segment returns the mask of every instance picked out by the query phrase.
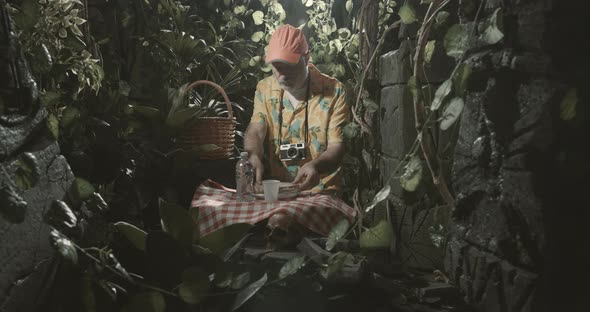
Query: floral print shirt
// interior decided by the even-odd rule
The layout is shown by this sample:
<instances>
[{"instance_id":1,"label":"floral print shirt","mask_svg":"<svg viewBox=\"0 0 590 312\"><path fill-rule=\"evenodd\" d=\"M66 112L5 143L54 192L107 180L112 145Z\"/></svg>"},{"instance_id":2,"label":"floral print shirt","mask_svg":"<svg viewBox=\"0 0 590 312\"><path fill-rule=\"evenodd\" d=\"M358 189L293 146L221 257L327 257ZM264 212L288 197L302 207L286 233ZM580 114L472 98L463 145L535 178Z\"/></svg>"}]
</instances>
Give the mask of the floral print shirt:
<instances>
[{"instance_id":1,"label":"floral print shirt","mask_svg":"<svg viewBox=\"0 0 590 312\"><path fill-rule=\"evenodd\" d=\"M331 143L339 143L344 141L343 128L349 120L350 110L345 92L344 85L336 79L323 74L313 65L309 63L310 83L310 94L308 104L308 134L305 160L282 162L279 157L279 115L281 111L279 104L282 90L274 76L267 77L259 82L255 93L253 114L250 122L266 125L267 131L264 147L265 155L265 178L274 178L283 181L292 181L304 164L318 157ZM295 110L286 93L282 98L282 144L291 143L305 143L305 101L300 101ZM336 170L330 173L320 175L320 181L318 185L312 188L312 192L332 191L339 191L342 184L341 165Z\"/></svg>"}]
</instances>

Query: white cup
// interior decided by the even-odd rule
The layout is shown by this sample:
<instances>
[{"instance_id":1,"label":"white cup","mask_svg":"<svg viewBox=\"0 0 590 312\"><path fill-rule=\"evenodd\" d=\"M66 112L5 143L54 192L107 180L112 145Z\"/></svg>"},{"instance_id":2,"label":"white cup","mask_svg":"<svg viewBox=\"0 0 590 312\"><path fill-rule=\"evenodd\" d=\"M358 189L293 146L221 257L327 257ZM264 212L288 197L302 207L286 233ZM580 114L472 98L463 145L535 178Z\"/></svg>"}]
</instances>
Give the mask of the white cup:
<instances>
[{"instance_id":1,"label":"white cup","mask_svg":"<svg viewBox=\"0 0 590 312\"><path fill-rule=\"evenodd\" d=\"M273 202L278 200L278 196L279 190L280 181L278 180L263 180L262 182L263 186L264 198L267 202Z\"/></svg>"}]
</instances>

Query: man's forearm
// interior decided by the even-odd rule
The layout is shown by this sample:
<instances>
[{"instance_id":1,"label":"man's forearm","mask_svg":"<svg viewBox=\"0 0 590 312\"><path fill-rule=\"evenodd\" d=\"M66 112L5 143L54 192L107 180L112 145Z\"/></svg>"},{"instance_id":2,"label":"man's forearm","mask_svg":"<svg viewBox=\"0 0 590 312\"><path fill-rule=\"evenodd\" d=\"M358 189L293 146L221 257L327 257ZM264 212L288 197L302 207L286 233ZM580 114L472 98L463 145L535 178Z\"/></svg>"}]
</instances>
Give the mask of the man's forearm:
<instances>
[{"instance_id":1,"label":"man's forearm","mask_svg":"<svg viewBox=\"0 0 590 312\"><path fill-rule=\"evenodd\" d=\"M317 158L312 161L318 173L323 174L331 172L337 169L340 164L345 152L345 147L344 143L332 143L334 144L329 144L328 148Z\"/></svg>"},{"instance_id":2,"label":"man's forearm","mask_svg":"<svg viewBox=\"0 0 590 312\"><path fill-rule=\"evenodd\" d=\"M263 157L263 148L265 133L263 126L255 124L250 124L247 129L244 140L244 150L248 152L250 156L256 155L261 160Z\"/></svg>"}]
</instances>

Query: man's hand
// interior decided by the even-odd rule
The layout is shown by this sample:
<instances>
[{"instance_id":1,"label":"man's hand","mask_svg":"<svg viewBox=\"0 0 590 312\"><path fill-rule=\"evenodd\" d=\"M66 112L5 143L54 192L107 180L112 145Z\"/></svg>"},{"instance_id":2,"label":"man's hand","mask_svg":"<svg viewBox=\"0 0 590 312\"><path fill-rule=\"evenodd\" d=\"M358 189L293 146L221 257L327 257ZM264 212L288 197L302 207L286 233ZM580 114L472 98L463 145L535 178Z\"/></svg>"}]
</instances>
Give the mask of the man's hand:
<instances>
[{"instance_id":1,"label":"man's hand","mask_svg":"<svg viewBox=\"0 0 590 312\"><path fill-rule=\"evenodd\" d=\"M255 183L257 184L261 184L264 171L264 166L262 162L258 156L256 155L252 155L249 157L249 161L253 168L255 172Z\"/></svg>"},{"instance_id":2,"label":"man's hand","mask_svg":"<svg viewBox=\"0 0 590 312\"><path fill-rule=\"evenodd\" d=\"M315 186L320 182L320 178L319 173L313 161L307 163L300 168L297 175L293 181L294 184L298 184L299 190L306 190L311 188Z\"/></svg>"}]
</instances>

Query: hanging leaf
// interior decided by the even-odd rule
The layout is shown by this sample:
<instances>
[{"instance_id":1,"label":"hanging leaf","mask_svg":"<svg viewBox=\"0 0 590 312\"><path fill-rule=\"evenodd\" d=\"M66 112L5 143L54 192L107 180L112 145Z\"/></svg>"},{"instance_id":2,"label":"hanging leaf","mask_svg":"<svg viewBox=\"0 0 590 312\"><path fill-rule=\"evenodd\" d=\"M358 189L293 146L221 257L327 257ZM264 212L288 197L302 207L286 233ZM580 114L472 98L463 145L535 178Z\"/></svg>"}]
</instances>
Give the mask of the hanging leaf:
<instances>
[{"instance_id":1,"label":"hanging leaf","mask_svg":"<svg viewBox=\"0 0 590 312\"><path fill-rule=\"evenodd\" d=\"M251 37L251 39L253 42L257 42L261 41L264 37L264 32L260 31L256 31L258 32L253 33ZM251 66L253 66L252 64Z\"/></svg>"},{"instance_id":2,"label":"hanging leaf","mask_svg":"<svg viewBox=\"0 0 590 312\"><path fill-rule=\"evenodd\" d=\"M345 6L346 11L350 13L351 12L353 7L353 3L352 0L347 0Z\"/></svg>"},{"instance_id":3,"label":"hanging leaf","mask_svg":"<svg viewBox=\"0 0 590 312\"><path fill-rule=\"evenodd\" d=\"M268 279L266 272L259 280L251 284L238 293L235 300L233 305L231 311L235 311L251 298L255 294L259 291L261 287L265 285Z\"/></svg>"},{"instance_id":4,"label":"hanging leaf","mask_svg":"<svg viewBox=\"0 0 590 312\"><path fill-rule=\"evenodd\" d=\"M441 105L443 101L450 92L452 89L452 79L448 79L442 83L439 87L435 93L435 95L430 108L433 111L437 110Z\"/></svg>"},{"instance_id":5,"label":"hanging leaf","mask_svg":"<svg viewBox=\"0 0 590 312\"><path fill-rule=\"evenodd\" d=\"M370 211L378 204L389 196L391 189L391 187L389 183L381 189L375 196L372 202L365 210L365 212L369 212Z\"/></svg>"},{"instance_id":6,"label":"hanging leaf","mask_svg":"<svg viewBox=\"0 0 590 312\"><path fill-rule=\"evenodd\" d=\"M76 196L77 194L78 199L83 200L88 199L95 191L95 189L93 185L84 179L80 178L76 178L74 182L74 189Z\"/></svg>"},{"instance_id":7,"label":"hanging leaf","mask_svg":"<svg viewBox=\"0 0 590 312\"><path fill-rule=\"evenodd\" d=\"M463 63L459 65L453 79L453 84L455 96L459 97L463 97L467 88L468 80L471 74L471 67L467 63Z\"/></svg>"},{"instance_id":8,"label":"hanging leaf","mask_svg":"<svg viewBox=\"0 0 590 312\"><path fill-rule=\"evenodd\" d=\"M313 4L314 0L302 0L302 3L307 7L311 7Z\"/></svg>"},{"instance_id":9,"label":"hanging leaf","mask_svg":"<svg viewBox=\"0 0 590 312\"><path fill-rule=\"evenodd\" d=\"M455 24L450 27L445 35L443 43L447 54L449 56L457 58L464 54L464 53L468 47L468 45L471 27L468 25L473 25L469 23L467 24Z\"/></svg>"},{"instance_id":10,"label":"hanging leaf","mask_svg":"<svg viewBox=\"0 0 590 312\"><path fill-rule=\"evenodd\" d=\"M429 41L428 41L425 47L424 54L424 62L427 64L429 64L432 58L436 45L436 41L435 40L431 40Z\"/></svg>"},{"instance_id":11,"label":"hanging leaf","mask_svg":"<svg viewBox=\"0 0 590 312\"><path fill-rule=\"evenodd\" d=\"M165 300L163 296L160 292L152 291L147 292L143 292L136 294L130 298L127 304L122 308L122 312L166 312L166 304Z\"/></svg>"},{"instance_id":12,"label":"hanging leaf","mask_svg":"<svg viewBox=\"0 0 590 312\"><path fill-rule=\"evenodd\" d=\"M346 219L342 219L334 226L332 228L328 236L328 237L325 248L327 251L331 251L335 246L340 239L343 238L347 231L350 225L350 222Z\"/></svg>"},{"instance_id":13,"label":"hanging leaf","mask_svg":"<svg viewBox=\"0 0 590 312\"><path fill-rule=\"evenodd\" d=\"M389 221L385 220L381 220L376 226L372 227L361 233L360 242L360 247L366 249L389 248L393 241L394 237L394 233L392 225Z\"/></svg>"},{"instance_id":14,"label":"hanging leaf","mask_svg":"<svg viewBox=\"0 0 590 312\"><path fill-rule=\"evenodd\" d=\"M291 275L295 274L298 271L306 264L305 259L305 255L302 255L292 258L282 266L279 272L279 278L284 278Z\"/></svg>"},{"instance_id":15,"label":"hanging leaf","mask_svg":"<svg viewBox=\"0 0 590 312\"><path fill-rule=\"evenodd\" d=\"M406 165L405 170L400 179L400 184L403 189L407 191L412 192L416 189L419 184L422 177L422 162L420 158L415 154Z\"/></svg>"},{"instance_id":16,"label":"hanging leaf","mask_svg":"<svg viewBox=\"0 0 590 312\"><path fill-rule=\"evenodd\" d=\"M462 111L464 106L464 102L462 98L456 97L451 100L449 104L444 111L440 125L440 130L447 130L457 120L460 115Z\"/></svg>"},{"instance_id":17,"label":"hanging leaf","mask_svg":"<svg viewBox=\"0 0 590 312\"><path fill-rule=\"evenodd\" d=\"M183 301L190 304L196 304L200 302L208 293L209 285L209 281L208 274L200 267L190 267L183 271L182 276L182 282L178 288L178 292Z\"/></svg>"},{"instance_id":18,"label":"hanging leaf","mask_svg":"<svg viewBox=\"0 0 590 312\"><path fill-rule=\"evenodd\" d=\"M50 133L54 139L58 139L59 137L59 122L57 118L56 118L54 114L50 114L47 118L46 123L46 125Z\"/></svg>"},{"instance_id":19,"label":"hanging leaf","mask_svg":"<svg viewBox=\"0 0 590 312\"><path fill-rule=\"evenodd\" d=\"M234 14L238 15L243 13L246 12L247 8L243 5L238 6L234 7L234 11L233 9Z\"/></svg>"},{"instance_id":20,"label":"hanging leaf","mask_svg":"<svg viewBox=\"0 0 590 312\"><path fill-rule=\"evenodd\" d=\"M160 198L159 201L159 210L162 226L164 231L172 236L176 241L185 246L189 246L193 243L198 241L198 234L197 227L187 210L173 203L170 203Z\"/></svg>"},{"instance_id":21,"label":"hanging leaf","mask_svg":"<svg viewBox=\"0 0 590 312\"><path fill-rule=\"evenodd\" d=\"M264 19L264 13L261 11L255 11L252 15L252 17L254 21L255 25L260 25L264 22L263 17Z\"/></svg>"},{"instance_id":22,"label":"hanging leaf","mask_svg":"<svg viewBox=\"0 0 590 312\"><path fill-rule=\"evenodd\" d=\"M503 31L502 33L503 23L501 11L501 8L497 8L494 12L489 18L486 24L487 24L486 28L480 36L481 40L488 44L494 44L500 41L504 36Z\"/></svg>"},{"instance_id":23,"label":"hanging leaf","mask_svg":"<svg viewBox=\"0 0 590 312\"><path fill-rule=\"evenodd\" d=\"M145 246L147 233L141 229L131 224L122 221L114 224L118 231L129 240L134 247L142 251L145 251Z\"/></svg>"},{"instance_id":24,"label":"hanging leaf","mask_svg":"<svg viewBox=\"0 0 590 312\"><path fill-rule=\"evenodd\" d=\"M406 1L402 7L400 7L399 13L398 13L401 19L402 23L407 24L411 24L417 21L415 10L409 2L410 1Z\"/></svg>"},{"instance_id":25,"label":"hanging leaf","mask_svg":"<svg viewBox=\"0 0 590 312\"><path fill-rule=\"evenodd\" d=\"M577 88L570 88L562 100L560 104L560 118L565 121L573 119L576 115L577 101L578 103L577 92Z\"/></svg>"}]
</instances>

